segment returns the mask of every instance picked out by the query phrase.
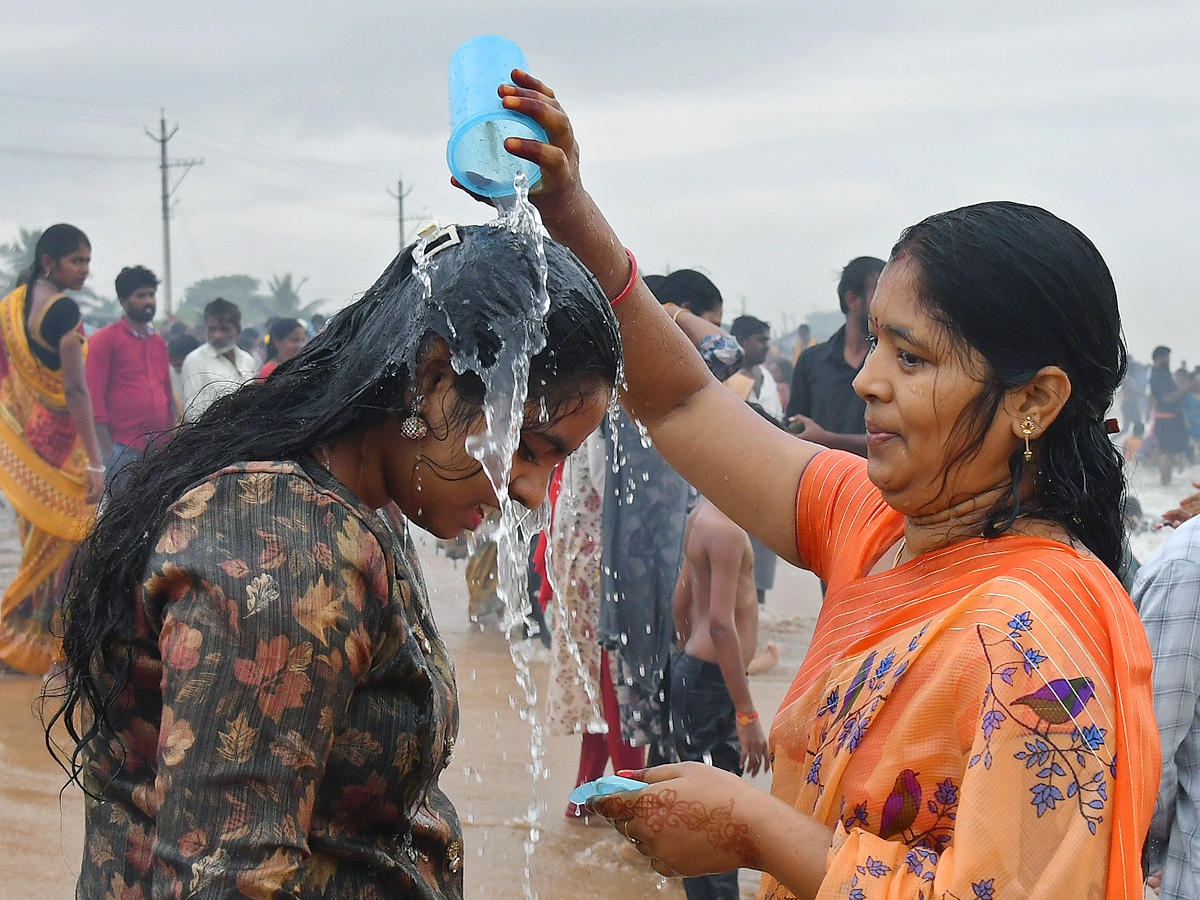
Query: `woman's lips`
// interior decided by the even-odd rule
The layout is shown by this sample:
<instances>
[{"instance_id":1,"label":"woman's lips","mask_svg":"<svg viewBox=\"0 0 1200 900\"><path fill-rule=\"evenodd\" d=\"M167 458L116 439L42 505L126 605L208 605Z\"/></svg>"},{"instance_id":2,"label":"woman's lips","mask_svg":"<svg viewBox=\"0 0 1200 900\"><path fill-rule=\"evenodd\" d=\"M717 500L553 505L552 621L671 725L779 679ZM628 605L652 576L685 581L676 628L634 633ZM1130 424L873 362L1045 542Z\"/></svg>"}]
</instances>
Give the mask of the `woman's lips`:
<instances>
[{"instance_id":1,"label":"woman's lips","mask_svg":"<svg viewBox=\"0 0 1200 900\"><path fill-rule=\"evenodd\" d=\"M896 433L888 431L868 421L866 427L867 447L878 447L883 445L894 438L899 437Z\"/></svg>"},{"instance_id":2,"label":"woman's lips","mask_svg":"<svg viewBox=\"0 0 1200 900\"><path fill-rule=\"evenodd\" d=\"M474 533L482 524L485 518L482 506L475 506L470 512L467 528Z\"/></svg>"}]
</instances>

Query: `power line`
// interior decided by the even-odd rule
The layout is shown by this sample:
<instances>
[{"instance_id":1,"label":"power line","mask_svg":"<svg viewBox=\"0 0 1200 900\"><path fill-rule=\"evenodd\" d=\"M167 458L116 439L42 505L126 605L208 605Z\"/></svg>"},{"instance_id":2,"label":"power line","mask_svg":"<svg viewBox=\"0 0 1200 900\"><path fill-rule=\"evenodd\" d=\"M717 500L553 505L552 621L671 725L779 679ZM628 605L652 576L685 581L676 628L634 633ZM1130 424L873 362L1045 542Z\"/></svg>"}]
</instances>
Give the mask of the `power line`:
<instances>
[{"instance_id":1,"label":"power line","mask_svg":"<svg viewBox=\"0 0 1200 900\"><path fill-rule=\"evenodd\" d=\"M148 128L145 133L160 146L161 193L163 237L163 266L164 308L168 317L172 314L171 266L170 247L170 223L171 207L170 198L192 167L203 164L204 159L168 160L168 143L178 130L177 123L168 135L164 111L160 111L160 133L157 138ZM169 168L181 167L184 171L173 187L169 185Z\"/></svg>"},{"instance_id":2,"label":"power line","mask_svg":"<svg viewBox=\"0 0 1200 900\"><path fill-rule=\"evenodd\" d=\"M0 90L0 98L6 98L37 102L48 102L89 107L104 106L114 108L133 110L143 114L150 110L149 106L88 99L84 100L77 98L61 98L45 96L24 94Z\"/></svg>"},{"instance_id":3,"label":"power line","mask_svg":"<svg viewBox=\"0 0 1200 900\"><path fill-rule=\"evenodd\" d=\"M21 156L39 158L77 159L81 160L111 162L135 162L142 163L155 159L148 155L129 155L80 153L32 148L4 146L0 146L0 154L12 156Z\"/></svg>"},{"instance_id":4,"label":"power line","mask_svg":"<svg viewBox=\"0 0 1200 900\"><path fill-rule=\"evenodd\" d=\"M378 176L378 169L337 162L326 158L321 158L286 152L251 140L241 135L233 133L199 121L190 116L181 116L182 120L201 133L207 132L223 142L222 146L228 151L228 143L240 145L242 152L271 158L276 164L292 166L315 170L314 174L330 175L330 169L339 169L347 175Z\"/></svg>"}]
</instances>

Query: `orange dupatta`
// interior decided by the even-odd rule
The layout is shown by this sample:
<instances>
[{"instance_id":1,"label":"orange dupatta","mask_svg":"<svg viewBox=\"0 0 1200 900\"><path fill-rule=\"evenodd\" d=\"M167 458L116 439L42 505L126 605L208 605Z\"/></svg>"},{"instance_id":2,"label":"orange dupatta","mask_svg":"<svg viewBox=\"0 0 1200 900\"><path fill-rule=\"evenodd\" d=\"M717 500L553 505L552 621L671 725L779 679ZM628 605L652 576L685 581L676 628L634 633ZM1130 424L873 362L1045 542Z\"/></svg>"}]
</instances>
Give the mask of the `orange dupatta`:
<instances>
[{"instance_id":1,"label":"orange dupatta","mask_svg":"<svg viewBox=\"0 0 1200 900\"><path fill-rule=\"evenodd\" d=\"M1141 846L1157 792L1160 747L1153 719L1149 647L1129 599L1102 563L1061 543L1023 536L968 540L871 577L864 575L902 533L903 522L866 478L864 460L829 450L813 459L803 476L796 505L799 555L830 583L812 646L771 728L775 795L837 830L820 897L943 896L953 898L1041 897L1101 890L1108 899L1141 897ZM791 896L767 875L763 897Z\"/></svg>"}]
</instances>

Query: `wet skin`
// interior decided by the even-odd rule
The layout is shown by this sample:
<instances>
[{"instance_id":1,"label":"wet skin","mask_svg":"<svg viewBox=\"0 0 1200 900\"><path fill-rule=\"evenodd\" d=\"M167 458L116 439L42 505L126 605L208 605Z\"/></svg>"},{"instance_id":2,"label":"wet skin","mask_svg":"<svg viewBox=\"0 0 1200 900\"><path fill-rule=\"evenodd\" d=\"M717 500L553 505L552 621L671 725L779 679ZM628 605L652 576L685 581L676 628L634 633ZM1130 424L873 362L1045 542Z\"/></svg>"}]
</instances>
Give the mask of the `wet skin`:
<instances>
[{"instance_id":1,"label":"wet skin","mask_svg":"<svg viewBox=\"0 0 1200 900\"><path fill-rule=\"evenodd\" d=\"M460 405L448 348L439 339L418 367L417 384L421 386L421 413L428 426L426 435L416 441L402 437L402 418L396 415L356 436L342 440L328 449L331 472L373 509L394 501L408 519L438 537L453 538L465 529L473 531L499 502L481 463L469 454L465 445L467 437L484 432L485 422L481 411L464 423L456 412ZM513 456L508 488L511 499L531 510L543 504L554 467L572 453L599 426L612 397L612 387L598 383L589 390L584 386L545 422L540 422L540 398L527 402L520 442Z\"/></svg>"}]
</instances>

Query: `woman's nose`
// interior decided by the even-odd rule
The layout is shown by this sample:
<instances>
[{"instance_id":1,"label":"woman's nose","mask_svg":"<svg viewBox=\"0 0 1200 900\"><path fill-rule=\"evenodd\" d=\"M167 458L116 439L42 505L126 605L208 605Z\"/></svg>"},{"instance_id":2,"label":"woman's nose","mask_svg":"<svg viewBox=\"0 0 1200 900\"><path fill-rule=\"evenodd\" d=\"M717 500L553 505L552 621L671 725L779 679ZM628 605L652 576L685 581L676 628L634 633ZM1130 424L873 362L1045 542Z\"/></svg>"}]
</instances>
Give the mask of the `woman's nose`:
<instances>
[{"instance_id":1,"label":"woman's nose","mask_svg":"<svg viewBox=\"0 0 1200 900\"><path fill-rule=\"evenodd\" d=\"M866 400L879 396L880 389L878 364L872 362L876 357L875 352L868 352L862 366L852 382L852 386L858 396Z\"/></svg>"},{"instance_id":2,"label":"woman's nose","mask_svg":"<svg viewBox=\"0 0 1200 900\"><path fill-rule=\"evenodd\" d=\"M540 466L525 460L514 459L509 488L510 498L532 511L538 508L545 502L552 467Z\"/></svg>"}]
</instances>

